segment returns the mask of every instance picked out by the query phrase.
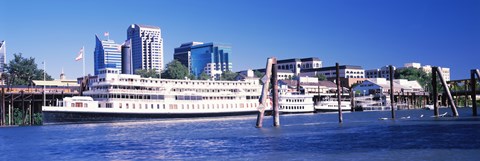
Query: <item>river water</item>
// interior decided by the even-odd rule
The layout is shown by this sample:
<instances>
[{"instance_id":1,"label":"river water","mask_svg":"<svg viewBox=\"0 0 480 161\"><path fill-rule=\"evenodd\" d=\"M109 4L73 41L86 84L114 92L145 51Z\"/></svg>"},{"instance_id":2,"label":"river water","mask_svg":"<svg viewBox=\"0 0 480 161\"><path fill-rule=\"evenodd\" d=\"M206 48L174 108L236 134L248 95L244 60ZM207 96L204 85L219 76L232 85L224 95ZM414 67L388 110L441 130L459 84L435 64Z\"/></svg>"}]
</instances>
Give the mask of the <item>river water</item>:
<instances>
[{"instance_id":1,"label":"river water","mask_svg":"<svg viewBox=\"0 0 480 161\"><path fill-rule=\"evenodd\" d=\"M480 117L471 117L471 109L459 109L460 117L456 118L450 117L432 118L433 111L421 110L413 110L397 111L397 120L380 120L379 118L390 117L390 111L344 113L343 124L338 123L337 113L325 113L290 115L280 115L281 127L272 127L272 117L266 115L263 128L255 128L256 116L221 117L209 118L149 120L130 122L51 125L41 126L0 128L0 160L136 160L319 160L476 160L480 160ZM441 113L447 112L452 113L449 109L441 109Z\"/></svg>"}]
</instances>

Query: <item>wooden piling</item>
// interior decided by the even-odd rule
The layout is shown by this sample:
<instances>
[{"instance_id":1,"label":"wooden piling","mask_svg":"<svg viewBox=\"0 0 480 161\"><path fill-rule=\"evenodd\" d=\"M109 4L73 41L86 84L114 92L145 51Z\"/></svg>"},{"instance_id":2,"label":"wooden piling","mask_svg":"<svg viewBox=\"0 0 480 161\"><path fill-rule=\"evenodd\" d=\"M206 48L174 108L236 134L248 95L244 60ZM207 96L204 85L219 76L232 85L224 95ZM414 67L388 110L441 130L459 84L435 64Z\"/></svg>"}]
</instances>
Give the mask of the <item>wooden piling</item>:
<instances>
[{"instance_id":1,"label":"wooden piling","mask_svg":"<svg viewBox=\"0 0 480 161\"><path fill-rule=\"evenodd\" d=\"M26 118L27 110L25 108L25 102L24 91L21 91L21 104L22 108L20 109L22 109L21 114L22 112L22 125L25 125L26 123Z\"/></svg>"},{"instance_id":2,"label":"wooden piling","mask_svg":"<svg viewBox=\"0 0 480 161\"><path fill-rule=\"evenodd\" d=\"M2 117L0 121L1 121L0 126L2 125L6 125L6 115L5 100L5 90L4 86L2 86L1 97L1 115Z\"/></svg>"},{"instance_id":3,"label":"wooden piling","mask_svg":"<svg viewBox=\"0 0 480 161\"><path fill-rule=\"evenodd\" d=\"M11 96L11 100L9 110L9 125L14 125L15 123L13 121L13 117L14 113L13 115L14 111L13 113L14 105L14 97L12 92Z\"/></svg>"},{"instance_id":4,"label":"wooden piling","mask_svg":"<svg viewBox=\"0 0 480 161\"><path fill-rule=\"evenodd\" d=\"M339 63L336 63L336 77L337 93L338 109L339 124L340 123L344 122L343 121L342 111L341 106L341 102L340 89L341 91L340 85L340 81L339 74L340 76L339 69Z\"/></svg>"},{"instance_id":5,"label":"wooden piling","mask_svg":"<svg viewBox=\"0 0 480 161\"><path fill-rule=\"evenodd\" d=\"M30 112L29 119L30 117L29 122L30 125L34 125L34 119L33 115L34 113L32 101L33 97L32 95L29 105L29 114Z\"/></svg>"},{"instance_id":6,"label":"wooden piling","mask_svg":"<svg viewBox=\"0 0 480 161\"><path fill-rule=\"evenodd\" d=\"M465 96L464 107L465 107L469 106L467 105L468 95L467 93L468 89L468 84L466 79L464 82L464 88L465 94L464 98Z\"/></svg>"},{"instance_id":7,"label":"wooden piling","mask_svg":"<svg viewBox=\"0 0 480 161\"><path fill-rule=\"evenodd\" d=\"M273 61L272 68L272 78L273 94L273 113L274 111L273 118L273 126L277 127L280 126L279 113L279 104L278 85L278 80L277 76L278 71L277 62L276 58L273 58L272 63ZM296 81L300 81L299 79ZM298 90L297 92L299 92Z\"/></svg>"},{"instance_id":8,"label":"wooden piling","mask_svg":"<svg viewBox=\"0 0 480 161\"><path fill-rule=\"evenodd\" d=\"M390 85L390 92L391 108L391 115L392 119L395 119L395 115L394 100L394 86L393 82L394 76L393 78L394 74L393 67L392 65L389 65L389 69Z\"/></svg>"},{"instance_id":9,"label":"wooden piling","mask_svg":"<svg viewBox=\"0 0 480 161\"><path fill-rule=\"evenodd\" d=\"M354 102L355 96L353 90L353 88L350 88L350 93L349 91L350 95L350 99L351 107L351 112L355 112L355 100Z\"/></svg>"},{"instance_id":10,"label":"wooden piling","mask_svg":"<svg viewBox=\"0 0 480 161\"><path fill-rule=\"evenodd\" d=\"M441 82L445 91L445 92L447 95L450 105L453 115L454 116L456 117L459 116L456 106L456 105L454 101L450 91L441 71L440 68L436 67L435 69L436 71L439 76Z\"/></svg>"},{"instance_id":11,"label":"wooden piling","mask_svg":"<svg viewBox=\"0 0 480 161\"><path fill-rule=\"evenodd\" d=\"M436 70L433 70L432 73L432 82L431 80L432 86L432 90L434 110L434 116L438 116L439 114L438 103L438 99L437 82L436 80L437 74ZM436 68L438 67L432 67L432 69Z\"/></svg>"},{"instance_id":12,"label":"wooden piling","mask_svg":"<svg viewBox=\"0 0 480 161\"><path fill-rule=\"evenodd\" d=\"M472 114L473 116L477 116L477 111L476 94L476 84L477 82L475 78L476 70L471 70L471 77L470 81L471 85L470 84L471 89L472 93L471 91L472 107Z\"/></svg>"},{"instance_id":13,"label":"wooden piling","mask_svg":"<svg viewBox=\"0 0 480 161\"><path fill-rule=\"evenodd\" d=\"M262 92L260 99L259 107L258 108L259 112L257 117L256 126L257 128L261 128L263 125L263 120L265 112L265 108L269 105L269 102L266 101L268 96L268 92L270 83L270 80L272 68L272 59L268 57L266 65L266 69L264 78L265 78L263 83Z\"/></svg>"}]
</instances>

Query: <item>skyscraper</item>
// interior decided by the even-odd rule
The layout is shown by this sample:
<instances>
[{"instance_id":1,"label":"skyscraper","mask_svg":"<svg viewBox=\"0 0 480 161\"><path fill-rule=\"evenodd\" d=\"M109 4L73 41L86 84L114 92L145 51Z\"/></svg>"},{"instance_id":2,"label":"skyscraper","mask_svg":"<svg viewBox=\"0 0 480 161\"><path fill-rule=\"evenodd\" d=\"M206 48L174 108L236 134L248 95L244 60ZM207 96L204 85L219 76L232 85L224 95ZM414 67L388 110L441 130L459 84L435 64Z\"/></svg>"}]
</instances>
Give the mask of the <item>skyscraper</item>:
<instances>
[{"instance_id":1,"label":"skyscraper","mask_svg":"<svg viewBox=\"0 0 480 161\"><path fill-rule=\"evenodd\" d=\"M134 72L132 68L132 56L131 43L130 39L126 41L125 42L122 46L122 74L134 74Z\"/></svg>"},{"instance_id":2,"label":"skyscraper","mask_svg":"<svg viewBox=\"0 0 480 161\"><path fill-rule=\"evenodd\" d=\"M0 44L0 73L3 73L5 69L6 61L6 45L5 41L1 41Z\"/></svg>"},{"instance_id":3,"label":"skyscraper","mask_svg":"<svg viewBox=\"0 0 480 161\"><path fill-rule=\"evenodd\" d=\"M191 66L188 68L191 69L191 73L198 77L202 72L212 77L219 79L221 74L226 71L232 71L232 64L230 61L229 57L231 53L231 46L222 44L212 43L204 43L206 44L195 45L191 47L191 56L190 58Z\"/></svg>"},{"instance_id":4,"label":"skyscraper","mask_svg":"<svg viewBox=\"0 0 480 161\"><path fill-rule=\"evenodd\" d=\"M96 40L96 44L94 54L94 71L95 75L99 74L99 70L101 69L108 68L114 68L120 70L122 70L121 51L121 45L117 44L112 40L100 40L96 34L95 36Z\"/></svg>"},{"instance_id":5,"label":"skyscraper","mask_svg":"<svg viewBox=\"0 0 480 161\"><path fill-rule=\"evenodd\" d=\"M191 65L191 50L192 46L200 45L204 43L202 42L190 42L188 43L184 43L179 47L174 49L174 59L179 61L180 62L186 67L187 67L190 73L192 72Z\"/></svg>"},{"instance_id":6,"label":"skyscraper","mask_svg":"<svg viewBox=\"0 0 480 161\"><path fill-rule=\"evenodd\" d=\"M163 58L163 40L161 37L161 31L159 27L153 26L133 24L127 29L127 40L131 41L132 58L132 62L133 72L139 69L153 69L159 72L164 69Z\"/></svg>"}]
</instances>

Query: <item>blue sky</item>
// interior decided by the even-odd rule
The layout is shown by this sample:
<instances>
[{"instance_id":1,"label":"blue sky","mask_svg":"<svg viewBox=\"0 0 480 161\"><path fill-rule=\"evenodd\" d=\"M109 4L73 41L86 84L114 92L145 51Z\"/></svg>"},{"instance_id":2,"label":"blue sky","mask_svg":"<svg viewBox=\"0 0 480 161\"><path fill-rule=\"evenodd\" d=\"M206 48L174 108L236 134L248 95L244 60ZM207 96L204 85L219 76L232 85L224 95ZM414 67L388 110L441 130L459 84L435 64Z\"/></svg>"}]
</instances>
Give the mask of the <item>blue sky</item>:
<instances>
[{"instance_id":1,"label":"blue sky","mask_svg":"<svg viewBox=\"0 0 480 161\"><path fill-rule=\"evenodd\" d=\"M267 57L275 56L279 59L301 57L319 57L326 66L332 66L337 62L350 65L361 65L367 70L391 64L399 67L408 62L417 62L427 65L451 67L452 79L461 79L469 77L469 69L480 68L480 1L476 0L340 0L333 1L321 0L290 1L268 0L261 1L239 0L186 0L164 1L143 0L127 1L100 1L94 0L72 1L57 1L9 0L0 3L0 40L7 40L8 61L12 58L13 53L21 53L25 56L35 58L40 66L42 61L46 60L48 73L57 79L63 67L68 79L73 79L82 75L82 63L74 60L80 48L85 45L87 55L86 64L87 73L93 73L93 53L95 42L95 34L101 35L105 32L110 32L110 38L121 44L126 38L126 31L129 25L134 23L159 26L162 30L162 36L164 40L164 58L166 64L173 59L173 49L182 43L194 41L227 43L232 45L232 60L235 71L251 68L263 68Z\"/></svg>"}]
</instances>

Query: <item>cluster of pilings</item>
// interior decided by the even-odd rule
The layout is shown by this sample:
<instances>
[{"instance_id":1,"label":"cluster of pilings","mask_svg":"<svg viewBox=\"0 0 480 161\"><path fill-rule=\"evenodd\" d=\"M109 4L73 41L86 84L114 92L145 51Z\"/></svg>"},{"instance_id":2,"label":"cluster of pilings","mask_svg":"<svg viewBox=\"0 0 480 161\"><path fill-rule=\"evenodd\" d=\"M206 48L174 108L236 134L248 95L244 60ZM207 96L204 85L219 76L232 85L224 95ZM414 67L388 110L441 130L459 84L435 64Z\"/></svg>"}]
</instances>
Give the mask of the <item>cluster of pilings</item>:
<instances>
[{"instance_id":1,"label":"cluster of pilings","mask_svg":"<svg viewBox=\"0 0 480 161\"><path fill-rule=\"evenodd\" d=\"M260 128L262 125L266 102L266 98L268 95L268 89L270 85L270 81L273 88L272 96L273 98L273 107L274 126L279 126L278 95L276 58L267 58L266 74L262 80L264 84L263 87L260 101L259 112L256 127ZM421 107L425 107L428 101L430 103L430 93L422 92L402 94L398 93L396 98L395 96L393 79L394 81L394 73L393 66L389 65L390 84L391 118L395 120L395 109L407 109ZM443 104L449 106L451 109L454 117L459 116L457 109L456 102L453 98L449 86L445 80L439 67L432 67L432 78L431 82L433 87L432 94L434 109L434 115L439 117L439 98L443 98ZM454 92L453 94L459 95L459 93L465 95L465 103L469 94L472 100L472 110L473 116L477 116L477 110L476 93L478 92L476 87L477 81L476 77L480 82L480 72L477 68L471 71L471 77L469 81L470 87L469 91L466 86L464 92ZM343 123L343 117L342 115L340 93L339 64L336 62L336 81L337 89L338 111L338 117L339 123ZM437 87L437 81L440 81L444 91L442 95L439 94ZM354 110L354 102L353 93L351 92L352 113ZM395 102L406 104L403 108ZM446 99L449 103L444 103ZM465 80L465 82L465 87L467 84Z\"/></svg>"},{"instance_id":2,"label":"cluster of pilings","mask_svg":"<svg viewBox=\"0 0 480 161\"><path fill-rule=\"evenodd\" d=\"M272 104L273 114L272 114L274 118L273 121L273 125L276 126L280 126L279 115L278 95L278 91L277 70L278 70L277 66L277 62L276 58L267 58L266 70L265 75L262 79L263 84L261 96L259 106L259 112L257 118L256 127L260 129L263 125L263 118L265 114L265 110L268 105L267 99L268 95L269 87L271 84L273 88L272 93Z\"/></svg>"},{"instance_id":3,"label":"cluster of pilings","mask_svg":"<svg viewBox=\"0 0 480 161\"><path fill-rule=\"evenodd\" d=\"M40 87L19 87L1 86L0 107L0 126L23 125L42 125L41 119L42 105L52 105L56 104L57 100L61 100L65 97L71 96L78 95L78 91L70 87L66 88L49 88L44 92L44 88Z\"/></svg>"}]
</instances>

